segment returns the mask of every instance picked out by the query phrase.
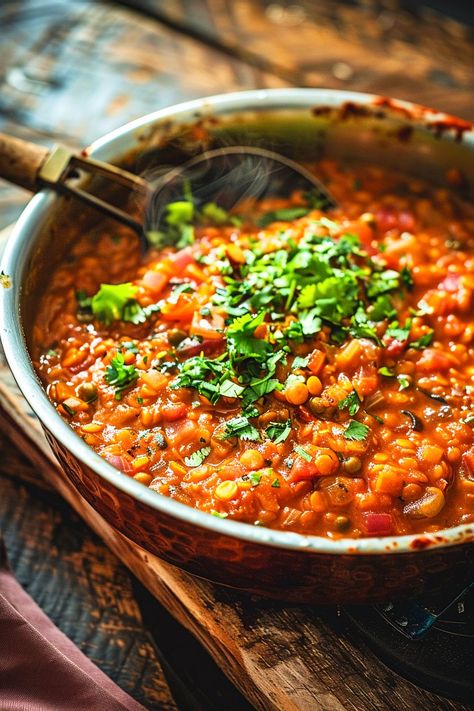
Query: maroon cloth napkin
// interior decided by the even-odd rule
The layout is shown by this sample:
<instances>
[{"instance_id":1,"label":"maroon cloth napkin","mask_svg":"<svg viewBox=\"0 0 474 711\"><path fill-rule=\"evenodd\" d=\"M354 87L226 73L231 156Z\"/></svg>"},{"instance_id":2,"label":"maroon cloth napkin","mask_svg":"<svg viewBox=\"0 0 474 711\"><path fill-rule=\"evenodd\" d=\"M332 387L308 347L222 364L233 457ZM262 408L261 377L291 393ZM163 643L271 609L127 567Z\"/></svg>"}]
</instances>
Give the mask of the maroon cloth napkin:
<instances>
[{"instance_id":1,"label":"maroon cloth napkin","mask_svg":"<svg viewBox=\"0 0 474 711\"><path fill-rule=\"evenodd\" d=\"M0 538L0 711L64 711L68 709L76 711L145 711L144 707L132 699L101 671L55 626L17 582L8 568L4 546Z\"/></svg>"}]
</instances>

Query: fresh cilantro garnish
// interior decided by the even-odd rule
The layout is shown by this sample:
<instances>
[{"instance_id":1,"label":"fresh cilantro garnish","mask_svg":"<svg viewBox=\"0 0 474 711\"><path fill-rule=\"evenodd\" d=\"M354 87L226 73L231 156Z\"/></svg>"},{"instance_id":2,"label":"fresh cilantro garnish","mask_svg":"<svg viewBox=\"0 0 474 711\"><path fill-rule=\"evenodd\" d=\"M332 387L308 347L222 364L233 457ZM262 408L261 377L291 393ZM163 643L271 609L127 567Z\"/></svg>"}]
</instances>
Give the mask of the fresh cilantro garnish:
<instances>
[{"instance_id":1,"label":"fresh cilantro garnish","mask_svg":"<svg viewBox=\"0 0 474 711\"><path fill-rule=\"evenodd\" d=\"M294 206L296 207L283 208L265 213L259 217L256 221L257 226L261 227L265 227L276 221L285 221L290 222L303 216L307 215L311 208L300 206Z\"/></svg>"},{"instance_id":2,"label":"fresh cilantro garnish","mask_svg":"<svg viewBox=\"0 0 474 711\"><path fill-rule=\"evenodd\" d=\"M309 355L305 357L296 356L293 361L292 366L293 370L306 368L308 364L310 356Z\"/></svg>"},{"instance_id":3,"label":"fresh cilantro garnish","mask_svg":"<svg viewBox=\"0 0 474 711\"><path fill-rule=\"evenodd\" d=\"M432 343L434 336L434 331L432 330L423 335L419 338L409 343L408 347L416 349L421 350L428 346Z\"/></svg>"},{"instance_id":4,"label":"fresh cilantro garnish","mask_svg":"<svg viewBox=\"0 0 474 711\"><path fill-rule=\"evenodd\" d=\"M91 311L91 305L92 297L88 296L85 291L79 289L76 293L76 299L78 306L78 310L80 314L86 314L90 315Z\"/></svg>"},{"instance_id":5,"label":"fresh cilantro garnish","mask_svg":"<svg viewBox=\"0 0 474 711\"><path fill-rule=\"evenodd\" d=\"M98 292L93 297L87 297L84 292L77 292L76 297L78 304L80 313L86 314L91 314L106 325L119 320L131 322L136 324L145 322L147 315L135 298L137 287L130 283L123 283L121 284L101 284Z\"/></svg>"},{"instance_id":6,"label":"fresh cilantro garnish","mask_svg":"<svg viewBox=\"0 0 474 711\"><path fill-rule=\"evenodd\" d=\"M219 395L222 396L234 398L241 395L245 388L241 385L237 383L230 380L226 380L219 386Z\"/></svg>"},{"instance_id":7,"label":"fresh cilantro garnish","mask_svg":"<svg viewBox=\"0 0 474 711\"><path fill-rule=\"evenodd\" d=\"M391 291L398 289L400 286L400 273L394 270L388 269L380 272L374 271L371 276L367 288L367 294L370 299L374 298Z\"/></svg>"},{"instance_id":8,"label":"fresh cilantro garnish","mask_svg":"<svg viewBox=\"0 0 474 711\"><path fill-rule=\"evenodd\" d=\"M396 311L390 298L385 294L378 296L375 301L370 307L369 312L370 320L377 322L387 319L392 320L396 315Z\"/></svg>"},{"instance_id":9,"label":"fresh cilantro garnish","mask_svg":"<svg viewBox=\"0 0 474 711\"><path fill-rule=\"evenodd\" d=\"M288 420L284 422L271 422L266 430L267 436L276 444L280 443L286 440L289 435L291 431L291 420Z\"/></svg>"},{"instance_id":10,"label":"fresh cilantro garnish","mask_svg":"<svg viewBox=\"0 0 474 711\"><path fill-rule=\"evenodd\" d=\"M193 221L195 212L192 200L180 200L168 204L162 222L162 230L151 230L146 233L148 241L155 247L160 249L166 246L174 246L180 249L186 247L194 242L194 232Z\"/></svg>"},{"instance_id":11,"label":"fresh cilantro garnish","mask_svg":"<svg viewBox=\"0 0 474 711\"><path fill-rule=\"evenodd\" d=\"M358 411L360 409L361 401L356 391L352 390L343 400L339 401L338 405L338 409L342 410L347 408L350 416L354 416Z\"/></svg>"},{"instance_id":12,"label":"fresh cilantro garnish","mask_svg":"<svg viewBox=\"0 0 474 711\"><path fill-rule=\"evenodd\" d=\"M189 467L195 467L200 466L203 462L209 455L211 451L211 447L204 447L189 455L191 456L184 457L184 463Z\"/></svg>"},{"instance_id":13,"label":"fresh cilantro garnish","mask_svg":"<svg viewBox=\"0 0 474 711\"><path fill-rule=\"evenodd\" d=\"M67 412L66 413L72 417L76 414L76 411L74 410L70 407L64 402L62 404L63 409Z\"/></svg>"},{"instance_id":14,"label":"fresh cilantro garnish","mask_svg":"<svg viewBox=\"0 0 474 711\"><path fill-rule=\"evenodd\" d=\"M408 291L410 291L413 289L414 283L413 277L408 267L405 266L401 269L400 274L401 278L404 284Z\"/></svg>"},{"instance_id":15,"label":"fresh cilantro garnish","mask_svg":"<svg viewBox=\"0 0 474 711\"><path fill-rule=\"evenodd\" d=\"M271 486L273 488L280 488L280 482L278 478L276 478L272 481Z\"/></svg>"},{"instance_id":16,"label":"fresh cilantro garnish","mask_svg":"<svg viewBox=\"0 0 474 711\"><path fill-rule=\"evenodd\" d=\"M263 475L262 472L251 472L251 473L247 475L247 478L250 482L253 488L254 487L259 485Z\"/></svg>"},{"instance_id":17,"label":"fresh cilantro garnish","mask_svg":"<svg viewBox=\"0 0 474 711\"><path fill-rule=\"evenodd\" d=\"M215 510L211 510L211 515L212 515L219 518L224 519L228 517L228 513L223 512L219 512Z\"/></svg>"},{"instance_id":18,"label":"fresh cilantro garnish","mask_svg":"<svg viewBox=\"0 0 474 711\"><path fill-rule=\"evenodd\" d=\"M361 441L366 439L368 435L369 431L369 427L366 425L355 420L350 420L348 425L344 431L343 435L347 440Z\"/></svg>"},{"instance_id":19,"label":"fresh cilantro garnish","mask_svg":"<svg viewBox=\"0 0 474 711\"><path fill-rule=\"evenodd\" d=\"M217 225L232 224L236 225L240 224L240 219L235 216L231 216L227 211L215 203L213 202L208 202L202 206L200 213L201 221L208 222Z\"/></svg>"},{"instance_id":20,"label":"fresh cilantro garnish","mask_svg":"<svg viewBox=\"0 0 474 711\"><path fill-rule=\"evenodd\" d=\"M125 365L124 357L122 353L118 353L111 360L109 365L107 366L104 378L107 383L115 387L115 399L119 401L122 397L124 391L135 383L139 376L138 372L133 365Z\"/></svg>"},{"instance_id":21,"label":"fresh cilantro garnish","mask_svg":"<svg viewBox=\"0 0 474 711\"><path fill-rule=\"evenodd\" d=\"M312 462L312 456L304 449L300 446L298 445L294 445L294 451L298 454L304 459L308 462Z\"/></svg>"},{"instance_id":22,"label":"fresh cilantro garnish","mask_svg":"<svg viewBox=\"0 0 474 711\"><path fill-rule=\"evenodd\" d=\"M231 437L238 437L243 440L248 441L257 441L260 437L259 433L256 427L249 422L249 418L243 415L232 418L226 422L225 431L223 439L227 439Z\"/></svg>"},{"instance_id":23,"label":"fresh cilantro garnish","mask_svg":"<svg viewBox=\"0 0 474 711\"><path fill-rule=\"evenodd\" d=\"M175 286L174 286L172 291L171 296L175 298L184 293L191 293L195 291L195 290L192 285L188 282L182 282L182 283Z\"/></svg>"},{"instance_id":24,"label":"fresh cilantro garnish","mask_svg":"<svg viewBox=\"0 0 474 711\"><path fill-rule=\"evenodd\" d=\"M126 351L134 354L138 354L139 352L138 346L132 341L123 341L119 344L121 349L125 349ZM144 357L144 362L146 362Z\"/></svg>"},{"instance_id":25,"label":"fresh cilantro garnish","mask_svg":"<svg viewBox=\"0 0 474 711\"><path fill-rule=\"evenodd\" d=\"M409 377L403 374L401 374L397 376L397 380L399 384L399 390L401 391L410 387L411 383L411 381Z\"/></svg>"},{"instance_id":26,"label":"fresh cilantro garnish","mask_svg":"<svg viewBox=\"0 0 474 711\"><path fill-rule=\"evenodd\" d=\"M385 333L385 337L391 338L400 341L407 341L409 337L412 323L412 319L407 319L404 326L400 326L397 321L392 322L387 329Z\"/></svg>"},{"instance_id":27,"label":"fresh cilantro garnish","mask_svg":"<svg viewBox=\"0 0 474 711\"><path fill-rule=\"evenodd\" d=\"M392 369L386 366L382 366L382 367L378 369L378 373L386 377L394 377L396 372Z\"/></svg>"}]
</instances>

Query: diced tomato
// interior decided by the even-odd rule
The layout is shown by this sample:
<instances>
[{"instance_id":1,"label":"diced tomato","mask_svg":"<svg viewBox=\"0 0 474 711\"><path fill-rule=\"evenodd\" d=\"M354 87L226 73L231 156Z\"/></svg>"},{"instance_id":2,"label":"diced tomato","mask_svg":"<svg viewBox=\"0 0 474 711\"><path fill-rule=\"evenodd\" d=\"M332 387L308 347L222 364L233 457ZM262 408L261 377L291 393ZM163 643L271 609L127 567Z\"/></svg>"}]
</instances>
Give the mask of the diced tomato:
<instances>
[{"instance_id":1,"label":"diced tomato","mask_svg":"<svg viewBox=\"0 0 474 711\"><path fill-rule=\"evenodd\" d=\"M466 469L469 476L474 477L474 446L464 453L462 457L462 461Z\"/></svg>"},{"instance_id":2,"label":"diced tomato","mask_svg":"<svg viewBox=\"0 0 474 711\"><path fill-rule=\"evenodd\" d=\"M107 453L103 455L106 461L117 469L125 473L129 473L135 470L133 468L130 461L126 457Z\"/></svg>"},{"instance_id":3,"label":"diced tomato","mask_svg":"<svg viewBox=\"0 0 474 711\"><path fill-rule=\"evenodd\" d=\"M307 408L303 406L299 406L298 408L297 406L297 413L299 418L305 422L312 422L316 419L315 418Z\"/></svg>"},{"instance_id":4,"label":"diced tomato","mask_svg":"<svg viewBox=\"0 0 474 711\"><path fill-rule=\"evenodd\" d=\"M177 350L178 353L187 357L192 357L198 355L202 352L206 355L210 355L218 351L222 346L224 342L224 338L221 333L219 338L201 340L197 338L186 338L178 345Z\"/></svg>"},{"instance_id":5,"label":"diced tomato","mask_svg":"<svg viewBox=\"0 0 474 711\"><path fill-rule=\"evenodd\" d=\"M302 457L296 457L290 472L289 481L293 483L304 480L314 478L320 476L318 469L313 461L307 461Z\"/></svg>"},{"instance_id":6,"label":"diced tomato","mask_svg":"<svg viewBox=\"0 0 474 711\"><path fill-rule=\"evenodd\" d=\"M377 227L381 232L386 232L399 226L397 217L391 209L385 208L381 208L375 212L374 216L376 221Z\"/></svg>"},{"instance_id":7,"label":"diced tomato","mask_svg":"<svg viewBox=\"0 0 474 711\"><path fill-rule=\"evenodd\" d=\"M358 395L363 398L364 397L373 394L378 389L379 381L379 377L374 366L366 366L359 369L359 370L353 382Z\"/></svg>"},{"instance_id":8,"label":"diced tomato","mask_svg":"<svg viewBox=\"0 0 474 711\"><path fill-rule=\"evenodd\" d=\"M460 282L461 276L458 274L448 274L443 280L443 281L438 284L438 289L453 293L458 291L460 287Z\"/></svg>"},{"instance_id":9,"label":"diced tomato","mask_svg":"<svg viewBox=\"0 0 474 711\"><path fill-rule=\"evenodd\" d=\"M167 321L182 321L180 322L191 321L198 306L196 300L192 295L185 293L180 293L176 302L168 301L163 305L161 312L162 318Z\"/></svg>"},{"instance_id":10,"label":"diced tomato","mask_svg":"<svg viewBox=\"0 0 474 711\"><path fill-rule=\"evenodd\" d=\"M161 411L164 421L173 422L182 419L186 416L189 409L187 405L183 403L172 403L164 406Z\"/></svg>"},{"instance_id":11,"label":"diced tomato","mask_svg":"<svg viewBox=\"0 0 474 711\"><path fill-rule=\"evenodd\" d=\"M169 277L166 275L160 272L152 270L148 270L144 275L142 279L142 282L145 287L155 295L161 293L167 284Z\"/></svg>"},{"instance_id":12,"label":"diced tomato","mask_svg":"<svg viewBox=\"0 0 474 711\"><path fill-rule=\"evenodd\" d=\"M391 534L393 529L393 522L392 515L388 513L379 512L365 512L363 516L366 530L369 535L381 536Z\"/></svg>"},{"instance_id":13,"label":"diced tomato","mask_svg":"<svg viewBox=\"0 0 474 711\"><path fill-rule=\"evenodd\" d=\"M326 358L326 354L316 348L310 355L308 363L308 367L312 373L317 375L321 370L324 364Z\"/></svg>"},{"instance_id":14,"label":"diced tomato","mask_svg":"<svg viewBox=\"0 0 474 711\"><path fill-rule=\"evenodd\" d=\"M344 233L354 234L354 235L358 236L362 247L367 252L370 257L377 253L377 249L373 245L375 236L373 230L367 222L363 220L357 220L344 225Z\"/></svg>"},{"instance_id":15,"label":"diced tomato","mask_svg":"<svg viewBox=\"0 0 474 711\"><path fill-rule=\"evenodd\" d=\"M225 320L221 315L213 312L210 318L203 318L199 312L195 312L193 318L190 329L190 335L200 336L205 339L216 340L221 340L223 336L222 332L225 326Z\"/></svg>"},{"instance_id":16,"label":"diced tomato","mask_svg":"<svg viewBox=\"0 0 474 711\"><path fill-rule=\"evenodd\" d=\"M416 364L417 370L427 373L434 373L440 371L447 370L452 367L456 367L458 363L455 357L449 353L444 352L433 348L425 348L420 359Z\"/></svg>"},{"instance_id":17,"label":"diced tomato","mask_svg":"<svg viewBox=\"0 0 474 711\"><path fill-rule=\"evenodd\" d=\"M405 349L407 344L407 340L401 340L394 338L389 338L386 340L384 340L384 344L386 347L387 354L393 357L396 357L402 354Z\"/></svg>"},{"instance_id":18,"label":"diced tomato","mask_svg":"<svg viewBox=\"0 0 474 711\"><path fill-rule=\"evenodd\" d=\"M172 262L174 269L176 273L180 273L189 265L195 260L190 249L185 247L184 249L180 250L174 254L170 255L170 261Z\"/></svg>"}]
</instances>

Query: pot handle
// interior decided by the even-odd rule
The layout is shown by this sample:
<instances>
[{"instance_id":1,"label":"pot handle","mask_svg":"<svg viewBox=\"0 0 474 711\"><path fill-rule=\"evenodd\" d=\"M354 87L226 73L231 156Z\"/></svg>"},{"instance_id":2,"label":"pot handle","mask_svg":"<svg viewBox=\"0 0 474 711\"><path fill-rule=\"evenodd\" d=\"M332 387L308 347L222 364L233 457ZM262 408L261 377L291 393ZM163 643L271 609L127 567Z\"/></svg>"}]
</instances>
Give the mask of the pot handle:
<instances>
[{"instance_id":1,"label":"pot handle","mask_svg":"<svg viewBox=\"0 0 474 711\"><path fill-rule=\"evenodd\" d=\"M0 132L0 177L10 182L28 190L34 192L40 188L40 184L38 180L38 174L49 153L49 149L21 139L4 134Z\"/></svg>"}]
</instances>

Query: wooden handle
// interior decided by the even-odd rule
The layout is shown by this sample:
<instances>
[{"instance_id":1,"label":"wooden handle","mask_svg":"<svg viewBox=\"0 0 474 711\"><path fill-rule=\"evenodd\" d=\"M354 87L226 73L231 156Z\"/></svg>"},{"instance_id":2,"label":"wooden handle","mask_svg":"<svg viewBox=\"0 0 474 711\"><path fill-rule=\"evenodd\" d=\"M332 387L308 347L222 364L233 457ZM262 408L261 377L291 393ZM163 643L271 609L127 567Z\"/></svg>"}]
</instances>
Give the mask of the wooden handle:
<instances>
[{"instance_id":1,"label":"wooden handle","mask_svg":"<svg viewBox=\"0 0 474 711\"><path fill-rule=\"evenodd\" d=\"M31 191L35 192L39 187L37 180L38 172L50 151L45 147L4 134L0 132L0 177L8 181Z\"/></svg>"}]
</instances>

